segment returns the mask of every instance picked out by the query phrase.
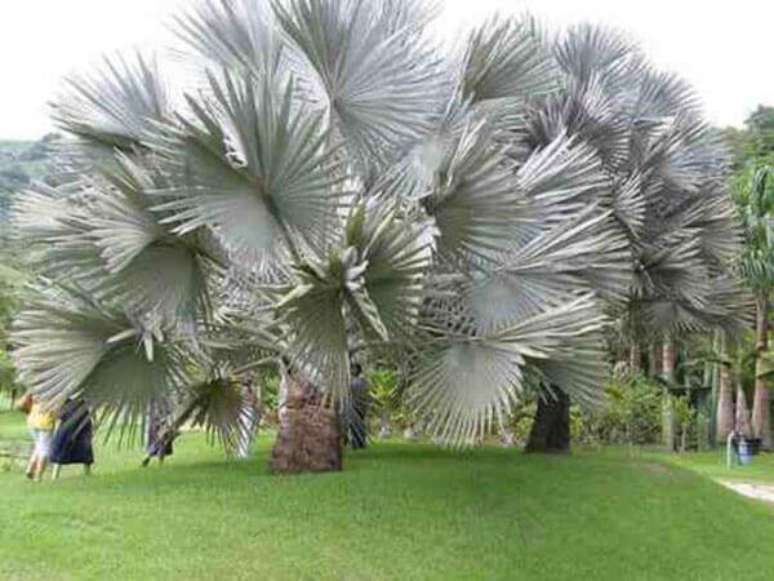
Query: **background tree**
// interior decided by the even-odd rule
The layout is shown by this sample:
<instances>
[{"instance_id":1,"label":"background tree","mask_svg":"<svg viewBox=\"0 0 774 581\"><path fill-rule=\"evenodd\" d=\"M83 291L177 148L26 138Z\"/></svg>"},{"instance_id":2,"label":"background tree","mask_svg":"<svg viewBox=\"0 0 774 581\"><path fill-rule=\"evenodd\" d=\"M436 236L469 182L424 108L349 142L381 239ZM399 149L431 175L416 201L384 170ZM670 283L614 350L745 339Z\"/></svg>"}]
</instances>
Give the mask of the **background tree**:
<instances>
[{"instance_id":1,"label":"background tree","mask_svg":"<svg viewBox=\"0 0 774 581\"><path fill-rule=\"evenodd\" d=\"M768 350L769 318L769 299L774 279L774 223L771 218L774 207L774 171L770 166L759 167L752 166L747 171L735 190L738 210L744 230L745 244L741 262L741 270L754 294L756 318L755 331L756 366L755 389L752 416L752 431L754 436L761 439L764 447L769 450L772 446L770 413L770 390L766 374L767 370L765 356ZM774 122L772 122L772 134L774 134Z\"/></svg>"}]
</instances>

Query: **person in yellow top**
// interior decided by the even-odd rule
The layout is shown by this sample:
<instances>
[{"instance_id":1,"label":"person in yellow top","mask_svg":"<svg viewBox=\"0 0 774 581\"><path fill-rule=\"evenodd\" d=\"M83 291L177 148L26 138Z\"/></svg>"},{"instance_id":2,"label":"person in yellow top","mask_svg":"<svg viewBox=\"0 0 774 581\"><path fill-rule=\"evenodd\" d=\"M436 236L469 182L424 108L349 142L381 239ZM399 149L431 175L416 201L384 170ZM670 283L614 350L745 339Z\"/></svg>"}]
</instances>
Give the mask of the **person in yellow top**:
<instances>
[{"instance_id":1,"label":"person in yellow top","mask_svg":"<svg viewBox=\"0 0 774 581\"><path fill-rule=\"evenodd\" d=\"M34 395L26 394L24 403L19 407L28 412L27 419L27 424L34 441L34 448L27 467L26 474L29 479L41 480L47 466L50 451L52 436L56 421L56 416L54 412L43 407Z\"/></svg>"}]
</instances>

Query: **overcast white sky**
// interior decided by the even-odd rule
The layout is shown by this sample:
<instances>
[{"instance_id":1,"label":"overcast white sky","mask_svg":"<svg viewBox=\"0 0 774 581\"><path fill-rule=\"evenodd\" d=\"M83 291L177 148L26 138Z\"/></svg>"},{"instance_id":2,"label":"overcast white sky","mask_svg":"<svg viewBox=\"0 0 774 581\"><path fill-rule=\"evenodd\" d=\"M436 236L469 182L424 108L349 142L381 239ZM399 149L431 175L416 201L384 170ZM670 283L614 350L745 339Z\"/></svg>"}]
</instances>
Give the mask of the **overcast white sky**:
<instances>
[{"instance_id":1,"label":"overcast white sky","mask_svg":"<svg viewBox=\"0 0 774 581\"><path fill-rule=\"evenodd\" d=\"M707 115L716 124L738 126L758 103L774 104L774 0L441 0L444 11L438 25L442 34L453 35L462 27L479 21L496 12L518 14L528 10L549 25L558 26L584 21L605 23L626 30L635 37L658 66L677 72L694 84L704 99ZM61 77L69 71L87 66L105 52L136 47L146 48L166 43L169 15L192 0L0 0L0 138L36 138L51 129L46 103L55 93Z\"/></svg>"}]
</instances>

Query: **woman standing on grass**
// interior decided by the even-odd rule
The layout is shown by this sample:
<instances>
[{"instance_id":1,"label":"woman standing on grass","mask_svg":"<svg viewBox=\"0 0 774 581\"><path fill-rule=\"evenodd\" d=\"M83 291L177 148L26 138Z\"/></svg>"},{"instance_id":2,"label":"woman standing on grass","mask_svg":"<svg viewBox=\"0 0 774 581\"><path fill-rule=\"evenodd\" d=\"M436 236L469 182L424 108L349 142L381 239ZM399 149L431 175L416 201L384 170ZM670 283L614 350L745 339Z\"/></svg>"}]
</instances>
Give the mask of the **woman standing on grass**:
<instances>
[{"instance_id":1,"label":"woman standing on grass","mask_svg":"<svg viewBox=\"0 0 774 581\"><path fill-rule=\"evenodd\" d=\"M52 435L56 419L53 412L42 407L36 397L28 393L23 399L19 407L27 413L27 424L34 441L34 448L26 469L26 476L30 479L41 480L47 466L50 450Z\"/></svg>"},{"instance_id":2,"label":"woman standing on grass","mask_svg":"<svg viewBox=\"0 0 774 581\"><path fill-rule=\"evenodd\" d=\"M89 475L94 461L92 444L93 428L90 413L86 402L81 399L71 399L65 403L59 416L59 424L53 437L49 461L54 464L53 479L58 478L62 465L69 464L83 464L85 475Z\"/></svg>"}]
</instances>

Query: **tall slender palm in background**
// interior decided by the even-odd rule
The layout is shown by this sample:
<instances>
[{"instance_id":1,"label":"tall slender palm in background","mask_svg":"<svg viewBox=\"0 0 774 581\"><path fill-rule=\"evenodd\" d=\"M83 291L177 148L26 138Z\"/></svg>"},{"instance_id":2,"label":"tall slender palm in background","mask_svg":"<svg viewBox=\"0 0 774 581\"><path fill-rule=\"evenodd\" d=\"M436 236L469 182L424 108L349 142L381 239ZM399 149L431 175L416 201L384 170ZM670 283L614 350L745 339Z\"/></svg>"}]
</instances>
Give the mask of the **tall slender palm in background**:
<instances>
[{"instance_id":1,"label":"tall slender palm in background","mask_svg":"<svg viewBox=\"0 0 774 581\"><path fill-rule=\"evenodd\" d=\"M645 69L608 62L604 35L584 28L552 52L529 20L495 20L470 33L458 54L443 54L427 35L433 10L414 0L291 0L284 2L206 0L175 21L197 89L171 95L153 59L110 60L94 76L74 77L54 108L57 121L74 138L64 143L58 188L39 186L26 193L16 211L20 234L30 240L40 275L39 290L16 321L17 361L24 380L52 404L79 393L117 421L132 427L154 397L166 392L230 443L244 427L242 379L258 365L273 364L315 396L300 398L321 408L347 402L350 360L396 350L411 363L407 400L434 434L455 445L472 441L507 415L512 404L529 391L567 395L584 405L596 401L604 376L606 306L638 303L652 320L685 325L712 309L713 271L704 256L722 261L728 251L724 199L706 129L684 101L684 87ZM291 449L287 470L320 468L290 425L278 435Z\"/></svg>"},{"instance_id":2,"label":"tall slender palm in background","mask_svg":"<svg viewBox=\"0 0 774 581\"><path fill-rule=\"evenodd\" d=\"M752 431L755 438L761 438L763 447L770 450L774 444L772 440L770 413L770 390L766 374L767 370L764 356L768 349L768 337L769 329L768 318L770 293L774 282L774 226L772 215L774 208L774 188L772 184L773 169L765 166L761 168L754 168L751 174L736 192L736 199L746 239L745 250L742 257L741 266L742 273L755 296L756 323L755 334L756 365L755 370L755 386L752 416Z\"/></svg>"}]
</instances>

